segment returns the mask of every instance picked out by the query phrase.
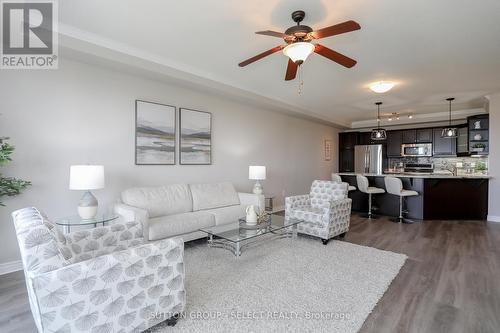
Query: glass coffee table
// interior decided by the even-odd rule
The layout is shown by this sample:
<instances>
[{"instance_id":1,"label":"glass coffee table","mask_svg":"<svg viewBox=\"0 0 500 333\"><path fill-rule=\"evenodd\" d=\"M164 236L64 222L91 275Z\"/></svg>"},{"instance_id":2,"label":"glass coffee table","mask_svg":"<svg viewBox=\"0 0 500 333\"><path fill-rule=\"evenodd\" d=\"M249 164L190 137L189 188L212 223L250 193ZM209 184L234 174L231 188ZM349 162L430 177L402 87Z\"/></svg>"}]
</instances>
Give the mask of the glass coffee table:
<instances>
[{"instance_id":1,"label":"glass coffee table","mask_svg":"<svg viewBox=\"0 0 500 333\"><path fill-rule=\"evenodd\" d=\"M68 233L71 231L71 227L78 226L85 226L92 225L96 228L99 223L103 226L107 223L112 221L118 219L119 215L112 213L98 213L94 218L90 219L83 219L77 215L56 219L55 222L58 225L64 227L65 232Z\"/></svg>"},{"instance_id":2,"label":"glass coffee table","mask_svg":"<svg viewBox=\"0 0 500 333\"><path fill-rule=\"evenodd\" d=\"M208 246L212 247L228 249L238 258L241 254L243 249L253 246L262 241L268 241L283 238L290 238L295 239L297 236L297 224L304 222L301 220L293 219L289 220L287 225L285 225L285 217L280 215L270 214L267 222L254 226L250 226L243 222L236 222L228 224L204 228L198 230L207 233L208 237Z\"/></svg>"}]
</instances>

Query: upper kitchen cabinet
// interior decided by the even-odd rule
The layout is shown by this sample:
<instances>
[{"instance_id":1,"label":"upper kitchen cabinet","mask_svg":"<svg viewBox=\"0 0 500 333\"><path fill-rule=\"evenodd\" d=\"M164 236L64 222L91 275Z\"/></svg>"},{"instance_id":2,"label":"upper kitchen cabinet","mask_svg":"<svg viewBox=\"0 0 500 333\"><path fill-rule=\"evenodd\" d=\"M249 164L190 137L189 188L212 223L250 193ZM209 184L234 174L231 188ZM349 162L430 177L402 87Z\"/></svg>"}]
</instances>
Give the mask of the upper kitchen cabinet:
<instances>
[{"instance_id":1,"label":"upper kitchen cabinet","mask_svg":"<svg viewBox=\"0 0 500 333\"><path fill-rule=\"evenodd\" d=\"M472 116L468 118L468 127L469 133L468 137L469 143L469 151L471 155L489 155L489 115L478 115L476 116Z\"/></svg>"},{"instance_id":2,"label":"upper kitchen cabinet","mask_svg":"<svg viewBox=\"0 0 500 333\"><path fill-rule=\"evenodd\" d=\"M457 152L456 145L457 147L457 142L456 138L441 138L442 128L433 128L433 156L456 156Z\"/></svg>"},{"instance_id":3,"label":"upper kitchen cabinet","mask_svg":"<svg viewBox=\"0 0 500 333\"><path fill-rule=\"evenodd\" d=\"M432 143L433 141L433 133L432 129L420 129L416 130L416 142L419 143Z\"/></svg>"},{"instance_id":4,"label":"upper kitchen cabinet","mask_svg":"<svg viewBox=\"0 0 500 333\"><path fill-rule=\"evenodd\" d=\"M344 133L339 133L339 149L354 149L354 146L358 144L358 139L359 133L357 132L342 132Z\"/></svg>"},{"instance_id":5,"label":"upper kitchen cabinet","mask_svg":"<svg viewBox=\"0 0 500 333\"><path fill-rule=\"evenodd\" d=\"M401 157L401 145L403 142L403 131L388 131L387 134L387 156L390 157Z\"/></svg>"},{"instance_id":6,"label":"upper kitchen cabinet","mask_svg":"<svg viewBox=\"0 0 500 333\"><path fill-rule=\"evenodd\" d=\"M414 130L406 130L402 131L402 143L406 144L419 143L432 143L433 137L432 133L432 129L418 129Z\"/></svg>"}]
</instances>

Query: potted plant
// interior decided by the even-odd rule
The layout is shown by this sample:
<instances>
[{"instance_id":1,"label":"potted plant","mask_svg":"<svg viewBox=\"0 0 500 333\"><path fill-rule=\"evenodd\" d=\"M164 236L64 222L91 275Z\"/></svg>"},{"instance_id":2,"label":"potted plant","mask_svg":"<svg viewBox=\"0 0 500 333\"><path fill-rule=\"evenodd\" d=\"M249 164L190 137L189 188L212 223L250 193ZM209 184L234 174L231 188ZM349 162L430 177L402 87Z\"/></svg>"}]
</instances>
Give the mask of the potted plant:
<instances>
[{"instance_id":1,"label":"potted plant","mask_svg":"<svg viewBox=\"0 0 500 333\"><path fill-rule=\"evenodd\" d=\"M22 190L31 185L31 182L19 179L12 177L4 177L0 172L0 206L4 206L1 198L8 196L14 196L20 194ZM12 160L11 156L14 150L14 146L10 145L7 141L9 138L5 137L0 137L0 166L4 166Z\"/></svg>"},{"instance_id":2,"label":"potted plant","mask_svg":"<svg viewBox=\"0 0 500 333\"><path fill-rule=\"evenodd\" d=\"M481 143L477 143L472 146L471 151L476 152L483 152L485 150L486 146L485 144Z\"/></svg>"}]
</instances>

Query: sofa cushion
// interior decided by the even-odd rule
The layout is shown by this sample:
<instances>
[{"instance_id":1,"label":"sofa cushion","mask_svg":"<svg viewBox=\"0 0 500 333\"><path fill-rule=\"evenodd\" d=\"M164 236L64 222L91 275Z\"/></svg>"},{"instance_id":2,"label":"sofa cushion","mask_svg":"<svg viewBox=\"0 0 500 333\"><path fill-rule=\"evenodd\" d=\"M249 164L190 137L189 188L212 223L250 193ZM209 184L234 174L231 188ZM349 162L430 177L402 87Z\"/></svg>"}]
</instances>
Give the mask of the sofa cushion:
<instances>
[{"instance_id":1,"label":"sofa cushion","mask_svg":"<svg viewBox=\"0 0 500 333\"><path fill-rule=\"evenodd\" d=\"M151 218L188 212L192 211L192 203L191 194L188 185L184 184L175 184L156 187L150 187L134 188L128 189L122 192L122 200L125 204L147 210Z\"/></svg>"},{"instance_id":2,"label":"sofa cushion","mask_svg":"<svg viewBox=\"0 0 500 333\"><path fill-rule=\"evenodd\" d=\"M214 216L216 225L226 224L231 223L237 222L239 218L244 218L246 215L246 206L242 205L234 205L236 206L231 206L212 209L203 211L209 213Z\"/></svg>"},{"instance_id":3,"label":"sofa cushion","mask_svg":"<svg viewBox=\"0 0 500 333\"><path fill-rule=\"evenodd\" d=\"M213 215L203 211L195 212L184 213L167 216L163 216L149 219L149 240L157 240L184 234L196 231L201 228L215 226L215 219Z\"/></svg>"},{"instance_id":4,"label":"sofa cushion","mask_svg":"<svg viewBox=\"0 0 500 333\"><path fill-rule=\"evenodd\" d=\"M193 203L193 211L204 210L235 205L239 205L240 203L238 195L232 184L228 182L222 182L224 183L201 184L190 184Z\"/></svg>"}]
</instances>

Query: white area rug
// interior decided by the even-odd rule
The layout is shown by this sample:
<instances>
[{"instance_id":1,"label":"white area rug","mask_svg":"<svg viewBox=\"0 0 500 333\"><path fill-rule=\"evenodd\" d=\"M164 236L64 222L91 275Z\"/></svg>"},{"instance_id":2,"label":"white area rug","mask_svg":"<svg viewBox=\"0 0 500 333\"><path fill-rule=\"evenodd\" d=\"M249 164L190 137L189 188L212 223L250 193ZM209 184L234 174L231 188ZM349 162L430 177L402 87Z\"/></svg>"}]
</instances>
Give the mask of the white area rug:
<instances>
[{"instance_id":1,"label":"white area rug","mask_svg":"<svg viewBox=\"0 0 500 333\"><path fill-rule=\"evenodd\" d=\"M151 332L334 332L353 333L358 331L403 265L407 256L340 241L331 241L326 247L318 240L300 237L294 243L289 239L276 240L245 251L240 258L236 258L228 250L211 248L201 244L186 247L185 257L187 302L185 318L180 318L175 327L168 327L162 324L154 328Z\"/></svg>"}]
</instances>

